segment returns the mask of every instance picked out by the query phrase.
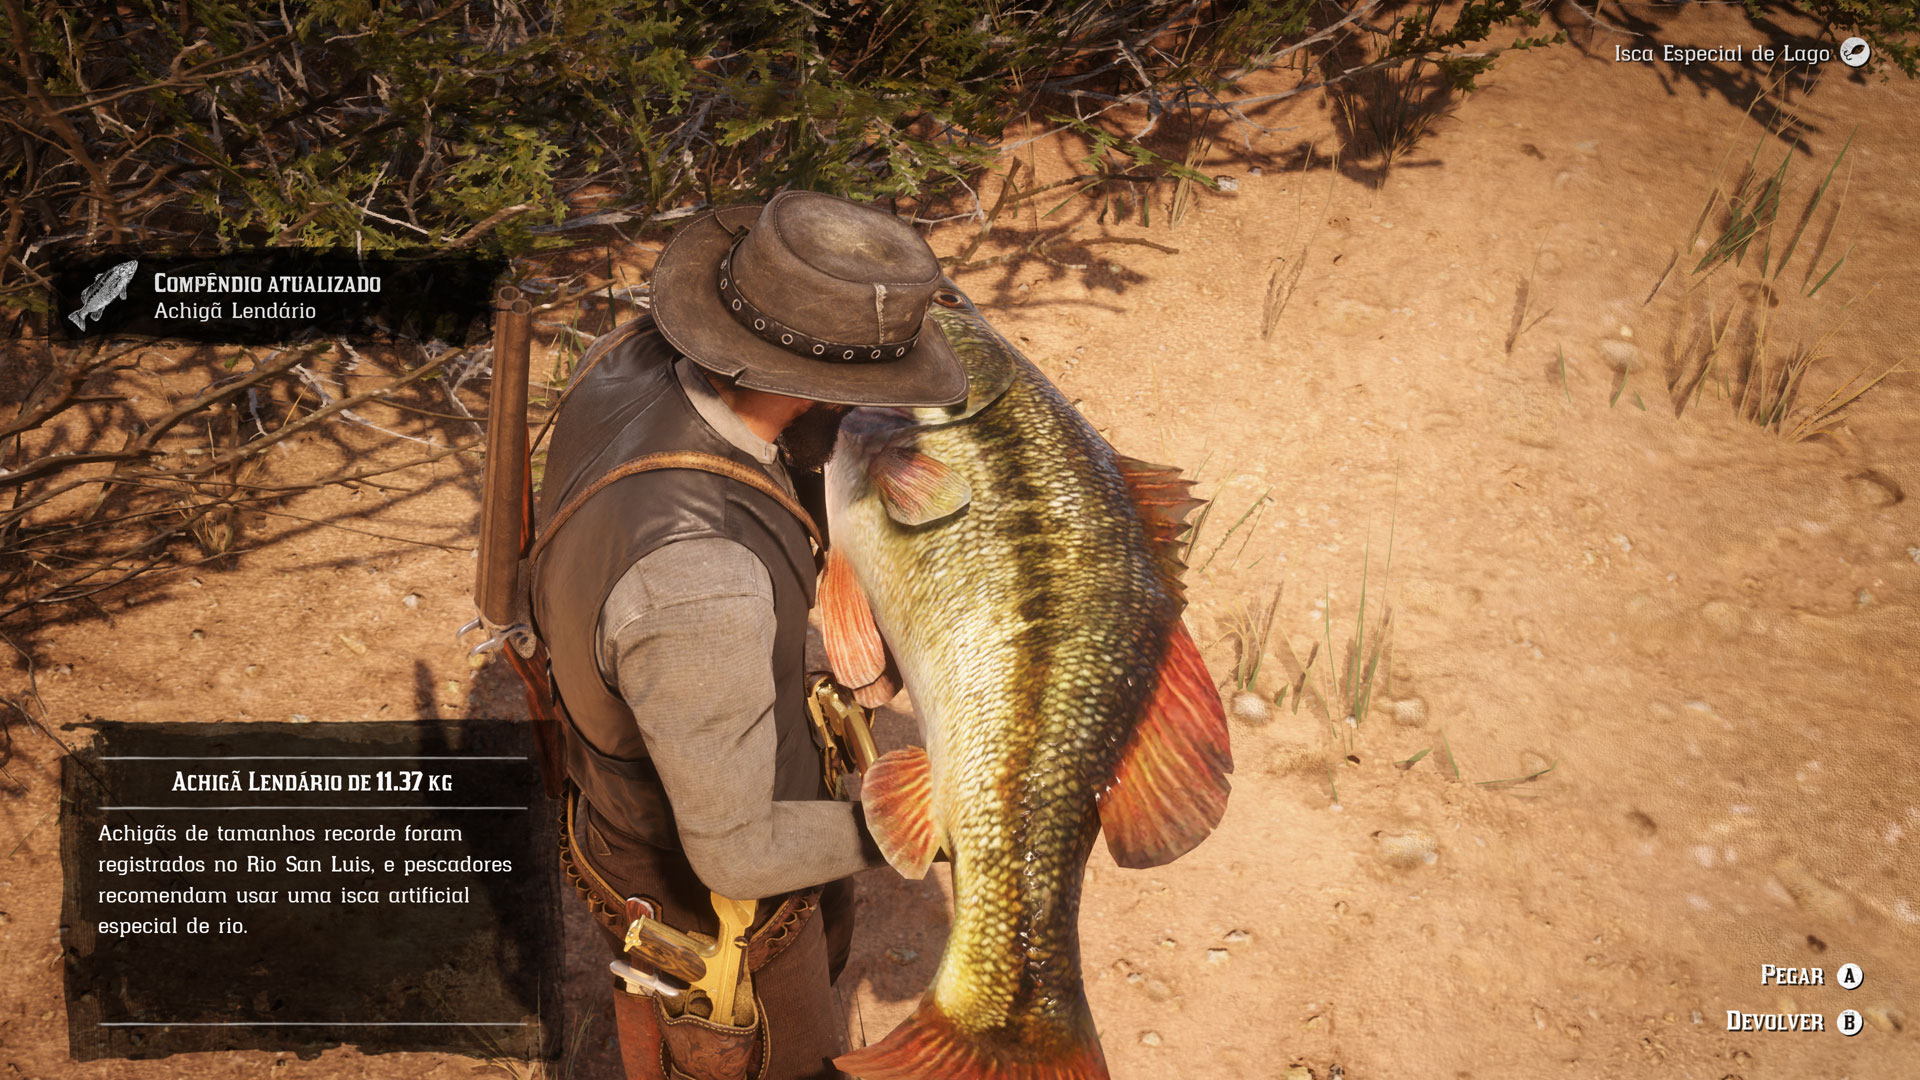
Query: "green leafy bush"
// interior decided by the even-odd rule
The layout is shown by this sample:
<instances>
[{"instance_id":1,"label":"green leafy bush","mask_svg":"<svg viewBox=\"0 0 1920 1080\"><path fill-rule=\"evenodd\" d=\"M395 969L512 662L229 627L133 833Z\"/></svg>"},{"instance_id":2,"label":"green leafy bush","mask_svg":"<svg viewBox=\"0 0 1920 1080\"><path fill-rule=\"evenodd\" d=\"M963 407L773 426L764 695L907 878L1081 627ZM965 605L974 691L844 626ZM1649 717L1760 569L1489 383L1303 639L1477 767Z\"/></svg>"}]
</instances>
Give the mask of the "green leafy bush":
<instances>
[{"instance_id":1,"label":"green leafy bush","mask_svg":"<svg viewBox=\"0 0 1920 1080\"><path fill-rule=\"evenodd\" d=\"M720 5L670 0L127 0L0 0L0 194L0 305L28 305L45 257L82 247L137 243L145 249L260 244L387 249L423 245L522 251L567 242L562 226L666 215L797 186L892 200L898 209L925 209L991 160L1007 123L1022 116L1062 117L1106 131L1141 161L1138 123L1118 127L1116 107L1227 116L1237 75L1270 64L1294 42L1348 14L1304 0L977 3L970 0L756 0ZM1516 1L1490 0L1439 36L1420 25L1395 50L1483 68L1488 50L1464 49L1527 13Z\"/></svg>"}]
</instances>

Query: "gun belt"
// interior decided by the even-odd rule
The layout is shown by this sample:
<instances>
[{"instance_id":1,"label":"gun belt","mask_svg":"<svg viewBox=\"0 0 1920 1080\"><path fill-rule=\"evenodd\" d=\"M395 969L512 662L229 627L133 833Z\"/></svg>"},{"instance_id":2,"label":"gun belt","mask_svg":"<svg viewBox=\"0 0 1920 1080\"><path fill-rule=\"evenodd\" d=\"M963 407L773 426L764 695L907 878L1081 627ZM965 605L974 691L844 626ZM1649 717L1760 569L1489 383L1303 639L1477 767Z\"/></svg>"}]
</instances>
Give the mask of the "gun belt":
<instances>
[{"instance_id":1,"label":"gun belt","mask_svg":"<svg viewBox=\"0 0 1920 1080\"><path fill-rule=\"evenodd\" d=\"M626 899L596 871L577 843L574 825L575 808L579 800L577 792L568 791L560 823L559 856L569 881L586 903L595 920L617 938L624 938L627 930ZM749 938L747 950L747 970L758 971L787 948L817 911L822 889L815 887L789 894ZM659 911L659 905L643 896Z\"/></svg>"}]
</instances>

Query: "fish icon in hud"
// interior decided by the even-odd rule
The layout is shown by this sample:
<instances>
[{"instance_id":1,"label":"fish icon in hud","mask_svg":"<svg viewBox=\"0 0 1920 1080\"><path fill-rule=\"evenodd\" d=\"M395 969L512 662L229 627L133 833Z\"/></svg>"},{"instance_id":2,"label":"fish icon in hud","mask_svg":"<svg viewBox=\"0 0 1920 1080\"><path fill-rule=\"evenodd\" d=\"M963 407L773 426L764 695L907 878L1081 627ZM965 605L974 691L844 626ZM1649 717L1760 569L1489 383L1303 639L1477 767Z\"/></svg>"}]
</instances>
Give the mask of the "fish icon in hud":
<instances>
[{"instance_id":1,"label":"fish icon in hud","mask_svg":"<svg viewBox=\"0 0 1920 1080\"><path fill-rule=\"evenodd\" d=\"M138 260L129 260L97 275L96 280L83 291L78 308L69 315L70 320L81 330L85 329L88 318L98 320L108 304L117 299L127 299L128 287L138 267Z\"/></svg>"}]
</instances>

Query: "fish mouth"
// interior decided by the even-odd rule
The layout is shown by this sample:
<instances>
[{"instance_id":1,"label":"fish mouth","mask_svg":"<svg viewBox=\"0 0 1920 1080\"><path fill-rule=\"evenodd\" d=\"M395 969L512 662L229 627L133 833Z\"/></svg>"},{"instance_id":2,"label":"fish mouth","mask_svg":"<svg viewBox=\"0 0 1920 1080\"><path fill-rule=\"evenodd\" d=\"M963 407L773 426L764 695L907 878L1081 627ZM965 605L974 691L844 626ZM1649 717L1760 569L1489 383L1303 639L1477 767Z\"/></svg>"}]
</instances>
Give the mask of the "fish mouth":
<instances>
[{"instance_id":1,"label":"fish mouth","mask_svg":"<svg viewBox=\"0 0 1920 1080\"><path fill-rule=\"evenodd\" d=\"M842 420L839 429L841 438L886 436L916 423L916 410L908 407L885 407L863 406L849 411Z\"/></svg>"}]
</instances>

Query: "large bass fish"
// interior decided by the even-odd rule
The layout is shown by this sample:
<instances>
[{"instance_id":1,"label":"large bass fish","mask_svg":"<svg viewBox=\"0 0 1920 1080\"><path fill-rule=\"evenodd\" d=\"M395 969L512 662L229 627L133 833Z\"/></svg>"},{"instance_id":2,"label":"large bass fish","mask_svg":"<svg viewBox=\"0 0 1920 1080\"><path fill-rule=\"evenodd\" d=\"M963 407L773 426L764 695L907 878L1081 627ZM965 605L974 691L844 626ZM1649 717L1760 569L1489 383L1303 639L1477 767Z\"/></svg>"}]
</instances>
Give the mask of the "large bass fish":
<instances>
[{"instance_id":1,"label":"large bass fish","mask_svg":"<svg viewBox=\"0 0 1920 1080\"><path fill-rule=\"evenodd\" d=\"M1218 693L1184 624L1179 540L1195 501L1177 471L1118 455L1043 375L956 291L943 293L934 315L968 370L971 391L965 405L944 409L857 408L845 418L827 473L831 548L820 594L826 643L837 677L869 705L890 699L904 680L921 720L925 745L891 752L872 765L862 785L866 820L887 859L905 876L920 879L941 849L951 857L956 916L937 974L918 1011L879 1043L842 1056L836 1064L863 1079L1092 1080L1108 1075L1079 972L1078 913L1085 864L1100 831L1119 865L1144 868L1170 862L1203 840L1224 815L1233 764Z\"/></svg>"}]
</instances>

